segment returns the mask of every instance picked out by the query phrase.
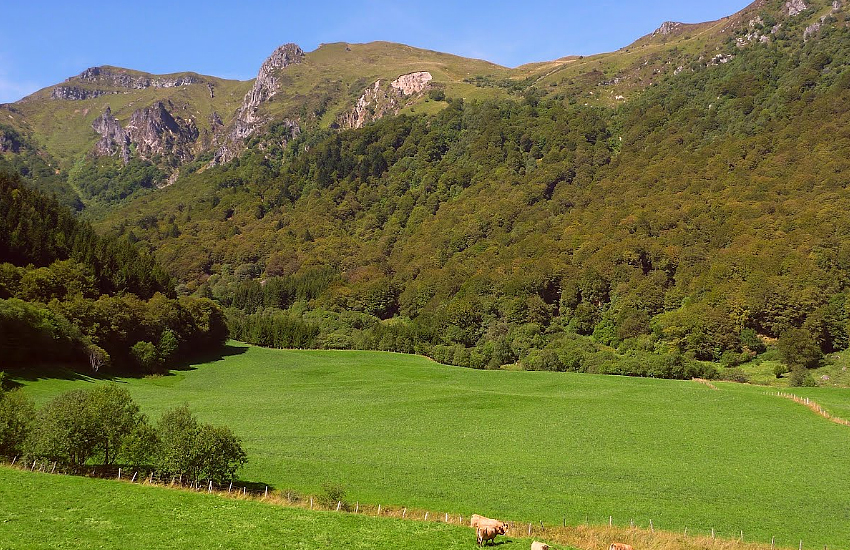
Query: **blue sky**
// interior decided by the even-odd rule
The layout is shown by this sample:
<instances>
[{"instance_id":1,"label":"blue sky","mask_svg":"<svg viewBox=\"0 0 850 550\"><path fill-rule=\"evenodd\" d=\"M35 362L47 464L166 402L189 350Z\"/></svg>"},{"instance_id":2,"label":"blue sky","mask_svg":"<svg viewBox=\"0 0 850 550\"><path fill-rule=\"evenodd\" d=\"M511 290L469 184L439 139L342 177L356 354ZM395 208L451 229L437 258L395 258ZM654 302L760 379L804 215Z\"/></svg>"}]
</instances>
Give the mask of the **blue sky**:
<instances>
[{"instance_id":1,"label":"blue sky","mask_svg":"<svg viewBox=\"0 0 850 550\"><path fill-rule=\"evenodd\" d=\"M599 0L483 1L455 2L440 0L281 1L270 3L246 0L236 2L190 1L71 2L67 1L4 0L0 25L0 103L14 101L41 88L55 84L94 65L113 65L155 73L186 71L245 80L253 78L264 59L280 44L293 41L309 52L323 42L388 40L512 66L570 55L587 55L615 50L654 30L664 21L700 22L714 20L741 10L750 0Z\"/></svg>"}]
</instances>

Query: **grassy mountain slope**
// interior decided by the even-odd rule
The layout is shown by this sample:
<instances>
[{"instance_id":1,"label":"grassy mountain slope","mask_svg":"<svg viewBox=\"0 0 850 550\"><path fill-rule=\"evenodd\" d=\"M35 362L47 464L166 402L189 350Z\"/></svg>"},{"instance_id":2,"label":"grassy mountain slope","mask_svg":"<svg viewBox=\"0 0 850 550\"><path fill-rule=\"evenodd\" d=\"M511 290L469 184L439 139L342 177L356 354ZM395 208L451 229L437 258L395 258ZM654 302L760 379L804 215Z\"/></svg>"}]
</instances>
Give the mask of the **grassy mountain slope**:
<instances>
[{"instance_id":1,"label":"grassy mountain slope","mask_svg":"<svg viewBox=\"0 0 850 550\"><path fill-rule=\"evenodd\" d=\"M262 307L281 308L322 328L317 345L366 345L337 324L349 312L366 315L369 325L389 319L384 349L407 350L405 331L412 331L414 341L454 349L446 360L461 364L505 364L517 359L543 368L593 370L598 364L575 365L574 335L592 336L596 353L616 352L627 357L673 352L734 365L758 355L768 341L796 328L823 353L845 348L848 342L848 230L841 214L846 208L850 64L846 5L820 0L806 3L760 0L734 16L703 25L667 25L619 52L508 69L481 62L387 43L325 45L270 73L275 79L243 122L260 119L241 158L209 168L203 157L183 168L174 186L145 193L121 194L106 210L101 229L144 241L186 286L250 313ZM374 82L425 69L432 71L434 93L415 96L405 110L356 130L338 131L333 126ZM318 273L334 273L321 288L296 300L263 299L246 307L245 293L263 294L259 280L280 276L306 280Z\"/></svg>"}]
</instances>

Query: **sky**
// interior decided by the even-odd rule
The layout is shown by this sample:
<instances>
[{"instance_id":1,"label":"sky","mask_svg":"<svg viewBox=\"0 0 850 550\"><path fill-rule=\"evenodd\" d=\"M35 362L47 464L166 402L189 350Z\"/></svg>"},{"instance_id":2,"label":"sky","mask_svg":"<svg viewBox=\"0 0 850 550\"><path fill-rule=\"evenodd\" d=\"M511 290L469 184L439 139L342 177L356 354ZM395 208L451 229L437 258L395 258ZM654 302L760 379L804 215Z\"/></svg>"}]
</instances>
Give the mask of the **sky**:
<instances>
[{"instance_id":1,"label":"sky","mask_svg":"<svg viewBox=\"0 0 850 550\"><path fill-rule=\"evenodd\" d=\"M480 0L455 2L443 0L313 0L264 2L244 0L226 2L189 0L106 2L55 0L0 0L0 103L13 102L41 88L56 84L93 66L111 65L159 74L188 71L220 77L247 80L254 78L262 62L281 44L293 41L309 53L322 43L339 42L359 43L382 40L486 60L510 67L572 55L588 55L616 50L653 31L665 21L700 22L715 20L743 9L751 0L548 0L530 1Z\"/></svg>"}]
</instances>

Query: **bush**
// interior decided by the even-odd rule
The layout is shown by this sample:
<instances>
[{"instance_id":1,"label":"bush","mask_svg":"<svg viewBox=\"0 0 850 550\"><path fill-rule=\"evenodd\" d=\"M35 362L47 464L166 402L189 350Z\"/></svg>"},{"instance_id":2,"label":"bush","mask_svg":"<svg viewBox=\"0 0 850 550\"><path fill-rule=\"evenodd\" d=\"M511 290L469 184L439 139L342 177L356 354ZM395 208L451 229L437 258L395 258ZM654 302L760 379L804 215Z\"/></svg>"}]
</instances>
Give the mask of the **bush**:
<instances>
[{"instance_id":1,"label":"bush","mask_svg":"<svg viewBox=\"0 0 850 550\"><path fill-rule=\"evenodd\" d=\"M25 441L32 428L35 416L35 409L31 400L18 390L5 392L0 384L0 456L14 457L23 453Z\"/></svg>"}]
</instances>

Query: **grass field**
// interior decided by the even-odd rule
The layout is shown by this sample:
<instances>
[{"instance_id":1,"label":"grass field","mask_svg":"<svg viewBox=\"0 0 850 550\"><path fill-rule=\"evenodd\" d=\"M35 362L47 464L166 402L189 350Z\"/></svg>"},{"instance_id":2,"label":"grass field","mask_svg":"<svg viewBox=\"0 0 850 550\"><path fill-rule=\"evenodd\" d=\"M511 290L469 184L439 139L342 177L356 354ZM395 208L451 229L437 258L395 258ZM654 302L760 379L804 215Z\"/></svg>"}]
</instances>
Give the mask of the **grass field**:
<instances>
[{"instance_id":1,"label":"grass field","mask_svg":"<svg viewBox=\"0 0 850 550\"><path fill-rule=\"evenodd\" d=\"M169 376L123 381L150 417L185 401L202 421L227 424L243 437L250 461L241 473L242 478L304 493L321 493L324 482L343 486L348 500L462 513L478 512L523 521L606 523L648 525L651 518L656 529L705 534L714 528L719 536L768 541L775 535L777 545L844 548L850 540L850 471L845 467L850 447L850 429L826 421L800 405L768 394L768 388L718 383L719 391L691 382L552 373L478 371L442 366L419 357L369 352L284 351L234 346L232 356ZM63 390L100 382L86 379L25 381L27 392L41 402ZM850 390L829 390L823 394L837 411L850 402ZM816 389L805 395L818 399Z\"/></svg>"},{"instance_id":2,"label":"grass field","mask_svg":"<svg viewBox=\"0 0 850 550\"><path fill-rule=\"evenodd\" d=\"M93 479L25 472L0 467L0 549L82 549L99 548L122 549L223 548L341 549L401 548L410 549L457 549L474 547L474 532L467 527L435 522L413 521L287 508L250 501L231 500L216 496ZM527 540L500 537L504 550L528 548Z\"/></svg>"}]
</instances>

